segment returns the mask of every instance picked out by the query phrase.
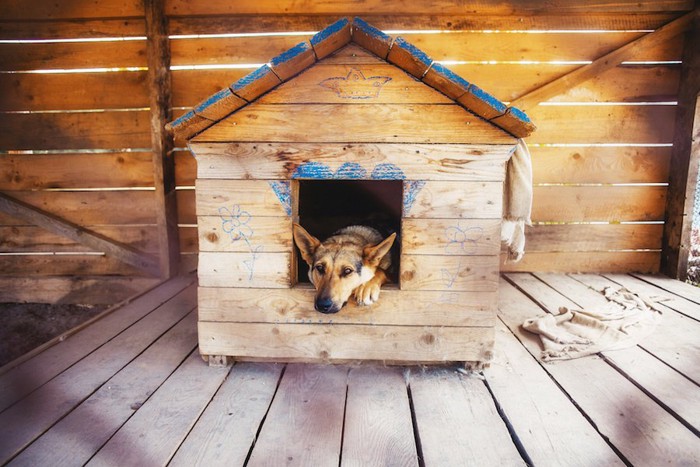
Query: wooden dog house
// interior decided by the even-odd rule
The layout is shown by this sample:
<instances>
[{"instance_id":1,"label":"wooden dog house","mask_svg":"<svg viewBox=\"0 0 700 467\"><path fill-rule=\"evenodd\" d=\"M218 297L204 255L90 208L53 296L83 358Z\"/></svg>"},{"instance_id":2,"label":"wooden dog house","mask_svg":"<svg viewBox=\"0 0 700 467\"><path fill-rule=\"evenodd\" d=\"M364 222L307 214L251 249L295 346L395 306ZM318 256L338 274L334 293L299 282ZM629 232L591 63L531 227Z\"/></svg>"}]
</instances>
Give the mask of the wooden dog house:
<instances>
[{"instance_id":1,"label":"wooden dog house","mask_svg":"<svg viewBox=\"0 0 700 467\"><path fill-rule=\"evenodd\" d=\"M505 167L519 139L535 129L525 114L506 105L432 60L422 51L400 38L390 37L361 20L340 20L209 98L170 125L177 136L187 138L197 161L196 199L199 234L199 343L201 355L249 360L302 361L468 362L483 364L490 360L494 338L500 259L500 235ZM306 181L322 181L380 187L399 186L400 262L396 283L383 289L379 302L369 307L348 306L333 316L313 311L313 288L300 282L292 236L292 221L306 224L299 194Z\"/></svg>"}]
</instances>

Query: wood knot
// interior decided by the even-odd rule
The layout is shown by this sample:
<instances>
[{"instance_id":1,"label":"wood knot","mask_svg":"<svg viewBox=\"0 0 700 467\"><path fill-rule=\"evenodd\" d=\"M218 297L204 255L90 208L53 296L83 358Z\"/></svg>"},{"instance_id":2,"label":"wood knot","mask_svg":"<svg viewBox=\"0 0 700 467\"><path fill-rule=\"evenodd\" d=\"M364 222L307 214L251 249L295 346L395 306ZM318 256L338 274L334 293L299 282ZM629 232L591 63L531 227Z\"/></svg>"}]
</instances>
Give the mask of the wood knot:
<instances>
[{"instance_id":1,"label":"wood knot","mask_svg":"<svg viewBox=\"0 0 700 467\"><path fill-rule=\"evenodd\" d=\"M407 270L401 274L401 279L405 281L411 281L414 277L415 275L415 271Z\"/></svg>"},{"instance_id":2,"label":"wood knot","mask_svg":"<svg viewBox=\"0 0 700 467\"><path fill-rule=\"evenodd\" d=\"M207 240L212 243L216 243L218 240L218 236L216 233L212 232L211 232L206 235Z\"/></svg>"},{"instance_id":3,"label":"wood knot","mask_svg":"<svg viewBox=\"0 0 700 467\"><path fill-rule=\"evenodd\" d=\"M432 333L427 333L422 335L420 339L424 344L429 345L433 345L435 342L435 337Z\"/></svg>"}]
</instances>

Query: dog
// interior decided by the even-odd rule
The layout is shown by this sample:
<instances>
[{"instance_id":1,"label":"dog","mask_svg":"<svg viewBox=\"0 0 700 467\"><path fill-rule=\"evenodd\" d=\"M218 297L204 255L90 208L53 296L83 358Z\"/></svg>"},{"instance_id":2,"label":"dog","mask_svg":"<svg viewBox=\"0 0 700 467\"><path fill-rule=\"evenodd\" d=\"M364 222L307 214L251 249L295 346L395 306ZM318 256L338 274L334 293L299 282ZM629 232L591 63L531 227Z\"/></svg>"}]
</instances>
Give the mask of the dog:
<instances>
[{"instance_id":1,"label":"dog","mask_svg":"<svg viewBox=\"0 0 700 467\"><path fill-rule=\"evenodd\" d=\"M313 307L318 311L327 314L336 313L347 304L352 295L359 306L370 305L378 300L381 286L389 281L387 271L391 264L390 250L396 237L396 232L385 238L374 228L362 225L352 225L339 230L322 242L308 232L296 222L293 226L293 236L303 259L309 266L309 278L316 290Z\"/></svg>"}]
</instances>

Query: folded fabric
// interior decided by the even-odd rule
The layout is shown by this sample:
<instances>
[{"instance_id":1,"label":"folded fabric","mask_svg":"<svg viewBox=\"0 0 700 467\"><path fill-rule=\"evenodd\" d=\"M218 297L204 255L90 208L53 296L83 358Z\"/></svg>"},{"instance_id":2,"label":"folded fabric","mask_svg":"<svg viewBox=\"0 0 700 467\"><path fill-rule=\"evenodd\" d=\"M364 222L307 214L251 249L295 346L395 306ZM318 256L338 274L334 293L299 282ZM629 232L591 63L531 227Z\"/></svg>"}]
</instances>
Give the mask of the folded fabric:
<instances>
[{"instance_id":1,"label":"folded fabric","mask_svg":"<svg viewBox=\"0 0 700 467\"><path fill-rule=\"evenodd\" d=\"M539 335L544 349L540 355L542 361L560 360L578 358L603 351L627 348L635 345L642 339L652 333L662 314L657 304L661 299L641 296L621 287L607 287L602 292L609 301L607 305L598 310L572 310L562 307L558 316L550 314L526 320L522 325L523 329Z\"/></svg>"},{"instance_id":2,"label":"folded fabric","mask_svg":"<svg viewBox=\"0 0 700 467\"><path fill-rule=\"evenodd\" d=\"M532 165L530 152L524 140L520 139L513 154L507 164L504 188L504 207L501 237L502 243L507 247L508 253L507 260L516 262L521 260L524 254L525 242L525 225L531 225L531 216L533 192L532 183Z\"/></svg>"}]
</instances>

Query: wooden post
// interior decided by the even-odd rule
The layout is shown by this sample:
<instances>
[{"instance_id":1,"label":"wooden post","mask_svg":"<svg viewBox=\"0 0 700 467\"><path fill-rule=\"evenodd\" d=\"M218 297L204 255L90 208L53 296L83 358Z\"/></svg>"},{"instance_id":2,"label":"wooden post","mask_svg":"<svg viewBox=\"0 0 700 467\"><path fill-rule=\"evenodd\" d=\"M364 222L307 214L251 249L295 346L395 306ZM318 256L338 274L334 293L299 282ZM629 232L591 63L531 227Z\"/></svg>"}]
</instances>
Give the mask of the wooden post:
<instances>
[{"instance_id":1,"label":"wooden post","mask_svg":"<svg viewBox=\"0 0 700 467\"><path fill-rule=\"evenodd\" d=\"M171 120L171 90L170 53L167 18L164 11L164 0L143 0L146 21L149 101L151 118L151 135L153 156L156 214L158 230L160 275L165 279L177 274L180 254L178 234L174 166L174 160L172 156L173 140L165 130L165 124Z\"/></svg>"},{"instance_id":2,"label":"wooden post","mask_svg":"<svg viewBox=\"0 0 700 467\"><path fill-rule=\"evenodd\" d=\"M690 249L692 222L700 156L700 1L696 1L695 15L692 27L685 38L683 58L673 143L666 210L661 270L668 276L684 281L687 277L687 272Z\"/></svg>"}]
</instances>

